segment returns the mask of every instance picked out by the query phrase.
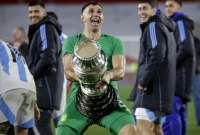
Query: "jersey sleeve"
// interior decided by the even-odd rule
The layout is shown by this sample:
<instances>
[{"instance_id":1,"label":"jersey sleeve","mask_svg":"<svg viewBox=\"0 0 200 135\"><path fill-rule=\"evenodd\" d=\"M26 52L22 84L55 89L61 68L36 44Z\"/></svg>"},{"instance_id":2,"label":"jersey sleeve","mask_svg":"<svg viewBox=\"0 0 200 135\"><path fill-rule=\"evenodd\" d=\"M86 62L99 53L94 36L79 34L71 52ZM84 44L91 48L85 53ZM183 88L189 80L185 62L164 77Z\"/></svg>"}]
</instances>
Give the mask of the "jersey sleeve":
<instances>
[{"instance_id":1,"label":"jersey sleeve","mask_svg":"<svg viewBox=\"0 0 200 135\"><path fill-rule=\"evenodd\" d=\"M65 39L64 44L62 49L63 55L63 56L67 54L73 54L74 50L74 44L75 46L74 39L73 37L68 37L70 38Z\"/></svg>"},{"instance_id":2,"label":"jersey sleeve","mask_svg":"<svg viewBox=\"0 0 200 135\"><path fill-rule=\"evenodd\" d=\"M125 51L124 53L124 47L122 41L120 39L114 38L113 44L114 44L113 56L114 55L124 55Z\"/></svg>"},{"instance_id":3,"label":"jersey sleeve","mask_svg":"<svg viewBox=\"0 0 200 135\"><path fill-rule=\"evenodd\" d=\"M179 38L178 38L180 42L178 42L178 45L179 49L177 51L176 61L177 63L177 67L181 66L185 61L186 60L190 57L191 58L193 58L195 54L193 53L195 53L193 49L194 46L193 41L193 36L191 31L193 31L190 28L186 27L186 26L183 20L179 20L177 23L178 28L177 26L177 28L179 33Z\"/></svg>"}]
</instances>

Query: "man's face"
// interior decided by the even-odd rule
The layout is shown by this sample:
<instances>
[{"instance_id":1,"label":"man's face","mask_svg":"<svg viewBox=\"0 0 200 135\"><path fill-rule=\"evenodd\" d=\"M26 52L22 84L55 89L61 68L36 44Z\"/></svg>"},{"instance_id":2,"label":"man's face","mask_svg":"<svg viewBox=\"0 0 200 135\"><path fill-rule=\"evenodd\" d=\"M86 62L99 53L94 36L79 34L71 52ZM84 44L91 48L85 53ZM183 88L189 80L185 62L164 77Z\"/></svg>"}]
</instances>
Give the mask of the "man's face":
<instances>
[{"instance_id":1,"label":"man's face","mask_svg":"<svg viewBox=\"0 0 200 135\"><path fill-rule=\"evenodd\" d=\"M15 29L12 33L12 37L11 37L13 42L20 42L25 39L22 38L24 38L23 34L19 29Z\"/></svg>"},{"instance_id":2,"label":"man's face","mask_svg":"<svg viewBox=\"0 0 200 135\"><path fill-rule=\"evenodd\" d=\"M176 12L180 10L181 7L180 6L177 2L172 0L169 0L165 2L165 12L166 16L170 17L171 16Z\"/></svg>"},{"instance_id":3,"label":"man's face","mask_svg":"<svg viewBox=\"0 0 200 135\"><path fill-rule=\"evenodd\" d=\"M36 6L29 6L28 11L28 16L30 20L31 24L36 24L40 21L46 16L46 12L44 8L39 5L34 5Z\"/></svg>"},{"instance_id":4,"label":"man's face","mask_svg":"<svg viewBox=\"0 0 200 135\"><path fill-rule=\"evenodd\" d=\"M86 27L89 27L94 29L96 28L100 28L103 22L104 17L103 14L102 8L98 5L90 5L86 8L85 9L82 14L81 17L82 22L84 23Z\"/></svg>"},{"instance_id":5,"label":"man's face","mask_svg":"<svg viewBox=\"0 0 200 135\"><path fill-rule=\"evenodd\" d=\"M151 16L152 17L154 14L155 16L155 9L151 7L152 6L148 3L139 3L138 6L138 13L139 19L141 24L147 22Z\"/></svg>"}]
</instances>

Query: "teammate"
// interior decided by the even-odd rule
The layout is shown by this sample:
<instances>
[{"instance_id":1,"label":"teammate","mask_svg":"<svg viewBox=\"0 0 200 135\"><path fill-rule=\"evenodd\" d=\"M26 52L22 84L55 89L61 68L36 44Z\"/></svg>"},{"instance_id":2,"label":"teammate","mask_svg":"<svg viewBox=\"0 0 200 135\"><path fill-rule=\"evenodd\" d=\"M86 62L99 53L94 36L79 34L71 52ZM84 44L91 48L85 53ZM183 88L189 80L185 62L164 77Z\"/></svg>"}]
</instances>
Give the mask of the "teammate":
<instances>
[{"instance_id":1,"label":"teammate","mask_svg":"<svg viewBox=\"0 0 200 135\"><path fill-rule=\"evenodd\" d=\"M60 24L54 19L48 16L45 7L45 3L41 0L30 0L28 8L28 16L30 20L30 23L28 35L29 39L29 46L28 65L30 70L33 75L36 84L37 96L37 104L40 110L41 118L36 122L36 126L41 134L45 134L52 135L54 134L53 127L51 123L52 118L52 114L54 110L59 110L60 106L63 88L63 84L64 76L62 58L62 47L60 37L62 30Z\"/></svg>"},{"instance_id":2,"label":"teammate","mask_svg":"<svg viewBox=\"0 0 200 135\"><path fill-rule=\"evenodd\" d=\"M34 125L34 107L36 107L36 94L36 90L32 75L29 71L24 59L19 51L15 48L1 40L0 41L0 79L1 77L0 86L0 134L4 132L5 133L10 124L14 125L15 127L15 131L16 135L27 135L27 130L28 128L32 128ZM36 108L37 114L37 118L39 118L39 116L38 109Z\"/></svg>"},{"instance_id":3,"label":"teammate","mask_svg":"<svg viewBox=\"0 0 200 135\"><path fill-rule=\"evenodd\" d=\"M165 11L166 15L175 21L177 25L177 28L174 34L176 41L177 46L176 57L176 85L175 96L173 100L173 112L171 116L166 117L166 121L163 128L164 130L164 134L167 135L184 135L186 134L187 116L187 103L190 101L192 89L192 81L194 74L195 64L195 60L194 39L193 34L192 32L194 28L194 24L193 21L184 14L181 11L182 4L182 0L166 0L165 5Z\"/></svg>"},{"instance_id":4,"label":"teammate","mask_svg":"<svg viewBox=\"0 0 200 135\"><path fill-rule=\"evenodd\" d=\"M175 84L175 48L175 44L173 34L174 27L173 22L161 13L157 8L157 0L140 0L138 6L138 15L139 15L141 31L142 31L140 42L140 51L138 63L138 68L135 87L135 94L132 98L134 102L134 114L136 118L137 127L139 135L158 135L163 134L162 131L161 124L162 117L171 112L172 104L172 99L174 94Z\"/></svg>"}]
</instances>

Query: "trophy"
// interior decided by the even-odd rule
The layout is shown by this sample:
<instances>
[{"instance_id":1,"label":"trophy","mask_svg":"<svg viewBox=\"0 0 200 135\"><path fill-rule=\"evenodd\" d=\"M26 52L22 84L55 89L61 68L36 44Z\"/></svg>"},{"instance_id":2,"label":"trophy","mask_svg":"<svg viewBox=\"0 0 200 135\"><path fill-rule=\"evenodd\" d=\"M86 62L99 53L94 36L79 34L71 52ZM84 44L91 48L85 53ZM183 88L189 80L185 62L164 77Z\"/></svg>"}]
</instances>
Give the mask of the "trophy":
<instances>
[{"instance_id":1,"label":"trophy","mask_svg":"<svg viewBox=\"0 0 200 135\"><path fill-rule=\"evenodd\" d=\"M101 48L100 45L98 45L96 41L85 38L85 39L81 40L75 47L74 52L73 61L72 61L75 73L78 77L80 80L80 87L76 96L76 105L78 110L83 114L90 118L95 119L101 118L101 117L110 112L117 106L117 96L114 90L110 85L106 85L102 87L97 88L96 85L101 83L102 79L103 76L107 69L107 59L105 54Z\"/></svg>"}]
</instances>

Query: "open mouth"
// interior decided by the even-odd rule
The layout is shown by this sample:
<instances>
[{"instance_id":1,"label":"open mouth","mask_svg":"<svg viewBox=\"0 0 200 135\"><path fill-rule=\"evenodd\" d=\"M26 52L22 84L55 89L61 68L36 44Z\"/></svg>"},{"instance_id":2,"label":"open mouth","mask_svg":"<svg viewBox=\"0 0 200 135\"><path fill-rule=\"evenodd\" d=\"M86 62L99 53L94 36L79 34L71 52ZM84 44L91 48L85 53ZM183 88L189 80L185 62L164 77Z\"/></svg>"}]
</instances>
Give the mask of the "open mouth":
<instances>
[{"instance_id":1,"label":"open mouth","mask_svg":"<svg viewBox=\"0 0 200 135\"><path fill-rule=\"evenodd\" d=\"M98 17L93 17L92 19L92 16L90 20L92 25L95 26L100 24L101 23L101 19Z\"/></svg>"}]
</instances>

